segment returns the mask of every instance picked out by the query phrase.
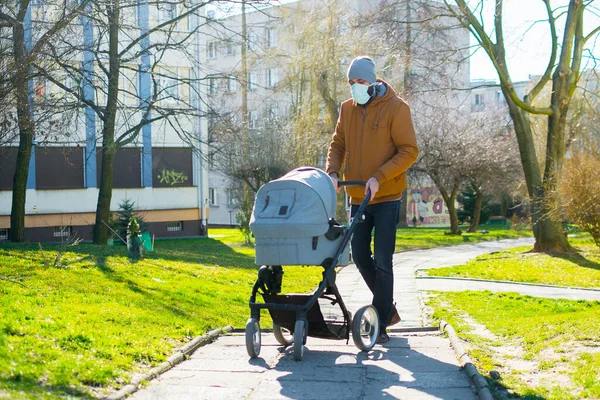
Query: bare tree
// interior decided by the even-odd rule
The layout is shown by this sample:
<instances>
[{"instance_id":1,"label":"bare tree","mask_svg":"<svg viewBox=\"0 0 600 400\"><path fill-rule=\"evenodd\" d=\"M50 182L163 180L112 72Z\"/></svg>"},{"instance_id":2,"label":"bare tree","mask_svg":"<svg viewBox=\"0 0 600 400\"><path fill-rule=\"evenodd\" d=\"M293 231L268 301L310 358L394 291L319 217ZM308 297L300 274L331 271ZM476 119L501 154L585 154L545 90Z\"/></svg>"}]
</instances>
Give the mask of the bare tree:
<instances>
[{"instance_id":1,"label":"bare tree","mask_svg":"<svg viewBox=\"0 0 600 400\"><path fill-rule=\"evenodd\" d=\"M549 212L557 202L553 195L560 179L567 144L566 125L569 114L571 101L581 74L583 55L588 43L600 31L600 27L594 27L590 30L584 30L584 17L586 9L592 7L592 1L570 0L567 8L559 10L553 9L550 0L541 0L545 5L550 32L549 36L551 53L546 70L538 81L523 99L518 97L508 70L503 25L503 0L495 0L493 31L487 30L482 19L485 2L479 1L472 7L464 0L444 0L446 10L474 35L478 43L490 58L499 76L501 89L508 105L519 147L521 159L532 207L532 219L536 241L534 250L543 252L556 251L565 251L570 248L567 237L562 230L561 222ZM542 169L538 159L531 127L531 115L541 115L547 118L546 154ZM550 103L546 105L536 105L535 99L547 84L552 85ZM559 41L557 24L560 20L564 20L563 39Z\"/></svg>"},{"instance_id":2,"label":"bare tree","mask_svg":"<svg viewBox=\"0 0 600 400\"><path fill-rule=\"evenodd\" d=\"M468 232L476 232L479 225L482 206L486 195L490 196L508 191L512 187L519 187L518 182L522 180L522 170L518 162L518 148L512 130L507 127L504 110L498 110L494 112L471 115L467 129L473 139L467 152L463 153L463 157L467 157L466 182L475 194L476 201Z\"/></svg>"},{"instance_id":3,"label":"bare tree","mask_svg":"<svg viewBox=\"0 0 600 400\"><path fill-rule=\"evenodd\" d=\"M79 3L61 1L51 2L45 2L45 6L52 9L53 17L49 23L32 25L31 15L32 7L30 0L15 2L3 2L0 12L0 27L3 36L12 47L7 65L8 79L3 79L10 88L7 92L12 94L10 98L13 101L19 135L19 147L17 156L12 195L10 240L20 242L24 240L25 205L28 173L35 131L35 119L33 115L33 104L34 100L31 85L34 75L33 64L43 50L53 41L56 36L77 17L89 0L84 0Z\"/></svg>"}]
</instances>

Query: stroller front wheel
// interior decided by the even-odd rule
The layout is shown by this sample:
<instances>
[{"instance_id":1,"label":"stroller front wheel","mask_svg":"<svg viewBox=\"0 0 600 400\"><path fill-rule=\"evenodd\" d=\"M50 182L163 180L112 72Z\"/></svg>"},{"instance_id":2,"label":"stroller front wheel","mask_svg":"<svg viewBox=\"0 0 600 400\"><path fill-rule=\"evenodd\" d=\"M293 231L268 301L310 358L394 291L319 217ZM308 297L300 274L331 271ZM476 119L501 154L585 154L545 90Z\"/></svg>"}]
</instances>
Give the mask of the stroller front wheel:
<instances>
[{"instance_id":1,"label":"stroller front wheel","mask_svg":"<svg viewBox=\"0 0 600 400\"><path fill-rule=\"evenodd\" d=\"M359 309L354 316L352 322L352 335L355 345L362 351L370 351L376 343L379 332L379 317L376 309L370 304Z\"/></svg>"},{"instance_id":2,"label":"stroller front wheel","mask_svg":"<svg viewBox=\"0 0 600 400\"><path fill-rule=\"evenodd\" d=\"M245 330L246 346L248 354L251 358L255 358L259 355L261 347L261 335L259 321L255 318L249 318L247 322Z\"/></svg>"},{"instance_id":3,"label":"stroller front wheel","mask_svg":"<svg viewBox=\"0 0 600 400\"><path fill-rule=\"evenodd\" d=\"M297 320L295 323L295 327L293 337L293 342L294 360L301 361L303 357L304 349L304 344L306 343L307 331L307 323L303 320Z\"/></svg>"},{"instance_id":4,"label":"stroller front wheel","mask_svg":"<svg viewBox=\"0 0 600 400\"><path fill-rule=\"evenodd\" d=\"M273 323L273 331L275 338L280 345L287 347L293 344L294 343L294 339L293 337L288 330L275 323Z\"/></svg>"}]
</instances>

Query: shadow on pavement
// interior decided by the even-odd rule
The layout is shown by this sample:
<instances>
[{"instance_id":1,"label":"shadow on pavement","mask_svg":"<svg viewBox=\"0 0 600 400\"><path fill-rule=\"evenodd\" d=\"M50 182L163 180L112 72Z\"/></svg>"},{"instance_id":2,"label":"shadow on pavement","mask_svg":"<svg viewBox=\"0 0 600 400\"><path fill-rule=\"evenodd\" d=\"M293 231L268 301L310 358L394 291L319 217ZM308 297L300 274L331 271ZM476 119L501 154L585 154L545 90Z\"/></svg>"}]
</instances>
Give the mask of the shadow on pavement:
<instances>
[{"instance_id":1,"label":"shadow on pavement","mask_svg":"<svg viewBox=\"0 0 600 400\"><path fill-rule=\"evenodd\" d=\"M447 350L433 347L422 347L417 350L412 348L406 337L391 337L390 341L383 346L377 346L369 353L344 352L341 346L339 351L332 351L330 347L311 346L310 337L302 362L294 361L292 349L286 349L283 355L272 369L277 372L277 380L281 388L279 395L286 398L302 400L335 399L457 399L464 400L476 398L470 386L470 381L459 366L443 361L449 354ZM265 398L272 398L274 393L264 393Z\"/></svg>"}]
</instances>

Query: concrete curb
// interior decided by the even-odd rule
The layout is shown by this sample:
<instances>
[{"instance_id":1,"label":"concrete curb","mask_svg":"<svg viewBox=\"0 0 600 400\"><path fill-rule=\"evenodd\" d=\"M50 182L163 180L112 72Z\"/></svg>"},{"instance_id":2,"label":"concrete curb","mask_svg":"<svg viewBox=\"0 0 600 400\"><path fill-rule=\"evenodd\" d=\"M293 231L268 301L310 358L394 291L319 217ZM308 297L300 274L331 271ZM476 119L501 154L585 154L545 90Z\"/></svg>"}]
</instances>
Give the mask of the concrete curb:
<instances>
[{"instance_id":1,"label":"concrete curb","mask_svg":"<svg viewBox=\"0 0 600 400\"><path fill-rule=\"evenodd\" d=\"M538 287L552 288L559 289L578 290L596 292L600 292L600 289L592 288L579 287L569 286L563 286L544 284L540 284L524 282L520 282L499 280L491 280L475 278L454 277L442 276L415 276L416 280L424 279L447 280L459 280L463 281L484 282L516 285ZM429 269L419 269L414 272L425 271Z\"/></svg>"},{"instance_id":2,"label":"concrete curb","mask_svg":"<svg viewBox=\"0 0 600 400\"><path fill-rule=\"evenodd\" d=\"M442 320L440 323L440 330L447 333L452 346L461 364L461 365L476 388L477 394L480 400L495 400L491 393L486 379L482 376L473 364L460 339L458 338L454 329L450 324Z\"/></svg>"},{"instance_id":3,"label":"concrete curb","mask_svg":"<svg viewBox=\"0 0 600 400\"><path fill-rule=\"evenodd\" d=\"M143 375L135 378L128 384L122 388L117 392L105 397L100 398L104 400L119 400L128 397L139 389L142 382L152 380L176 365L182 362L196 350L201 347L212 342L224 332L231 332L233 328L230 325L220 329L215 329L202 336L198 336L182 347L176 350L176 353L167 358L167 360Z\"/></svg>"}]
</instances>

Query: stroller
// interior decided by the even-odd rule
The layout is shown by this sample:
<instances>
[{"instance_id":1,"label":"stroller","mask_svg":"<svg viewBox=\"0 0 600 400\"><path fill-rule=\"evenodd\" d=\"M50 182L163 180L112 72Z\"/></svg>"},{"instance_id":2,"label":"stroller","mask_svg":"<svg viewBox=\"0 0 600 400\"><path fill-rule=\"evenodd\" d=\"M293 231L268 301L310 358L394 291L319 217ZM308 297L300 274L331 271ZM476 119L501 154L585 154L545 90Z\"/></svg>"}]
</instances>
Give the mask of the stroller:
<instances>
[{"instance_id":1,"label":"stroller","mask_svg":"<svg viewBox=\"0 0 600 400\"><path fill-rule=\"evenodd\" d=\"M260 311L267 308L273 320L273 332L277 342L284 346L293 346L293 358L298 361L302 360L307 336L349 341L351 330L354 343L361 351L370 351L375 344L379 331L379 318L376 310L371 304L360 308L353 317L346 307L336 285L336 267L350 264L349 242L357 222L363 218L364 210L370 198L370 190L348 228L335 221L336 191L330 177L322 170L310 167L302 167L294 170L281 177L262 186L256 196L250 227L256 241L255 263L261 266L249 301L250 315L245 328L246 347L250 358L257 358L261 350ZM323 267L322 280L312 294L280 294L283 274L283 265L315 265ZM339 305L344 319L325 319L318 299L328 300L332 306ZM340 181L338 185L365 185L363 181ZM264 303L256 302L257 292L262 296Z\"/></svg>"}]
</instances>

